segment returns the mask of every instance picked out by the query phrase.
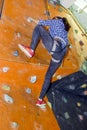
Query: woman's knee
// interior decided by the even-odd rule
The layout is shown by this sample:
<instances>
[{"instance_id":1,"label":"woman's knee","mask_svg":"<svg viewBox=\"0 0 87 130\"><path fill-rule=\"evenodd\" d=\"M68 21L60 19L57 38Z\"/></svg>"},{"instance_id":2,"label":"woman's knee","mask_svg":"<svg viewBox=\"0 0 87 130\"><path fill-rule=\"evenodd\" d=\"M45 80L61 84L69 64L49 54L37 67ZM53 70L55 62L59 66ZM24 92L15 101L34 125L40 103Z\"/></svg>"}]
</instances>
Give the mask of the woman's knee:
<instances>
[{"instance_id":1,"label":"woman's knee","mask_svg":"<svg viewBox=\"0 0 87 130\"><path fill-rule=\"evenodd\" d=\"M36 25L35 28L36 29L42 29L44 28L40 25Z\"/></svg>"}]
</instances>

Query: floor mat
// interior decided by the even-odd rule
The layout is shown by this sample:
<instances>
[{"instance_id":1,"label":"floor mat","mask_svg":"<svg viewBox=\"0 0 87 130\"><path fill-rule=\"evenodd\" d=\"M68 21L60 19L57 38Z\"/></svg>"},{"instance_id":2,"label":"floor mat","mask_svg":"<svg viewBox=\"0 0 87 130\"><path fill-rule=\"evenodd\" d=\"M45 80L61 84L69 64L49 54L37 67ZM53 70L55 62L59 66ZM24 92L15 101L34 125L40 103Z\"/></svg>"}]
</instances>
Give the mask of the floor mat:
<instances>
[{"instance_id":1,"label":"floor mat","mask_svg":"<svg viewBox=\"0 0 87 130\"><path fill-rule=\"evenodd\" d=\"M58 80L52 83L51 86L51 87L47 94L48 100L51 102L53 111L58 122L60 126L61 130L87 130L87 75L80 71L79 71L65 77L60 80Z\"/></svg>"}]
</instances>

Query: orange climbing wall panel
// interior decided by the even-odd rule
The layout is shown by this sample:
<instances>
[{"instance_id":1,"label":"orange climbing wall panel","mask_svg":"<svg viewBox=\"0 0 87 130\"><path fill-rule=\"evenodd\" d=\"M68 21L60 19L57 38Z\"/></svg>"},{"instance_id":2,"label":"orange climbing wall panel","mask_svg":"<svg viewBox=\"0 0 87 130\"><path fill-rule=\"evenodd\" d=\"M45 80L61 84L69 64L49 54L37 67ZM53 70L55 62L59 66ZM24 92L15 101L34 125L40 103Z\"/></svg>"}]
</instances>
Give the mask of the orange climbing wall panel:
<instances>
[{"instance_id":1,"label":"orange climbing wall panel","mask_svg":"<svg viewBox=\"0 0 87 130\"><path fill-rule=\"evenodd\" d=\"M25 64L13 62L3 61L3 63L0 59L0 109L0 129L6 130L10 129L9 130L15 129L20 130L42 130L54 129L55 127L55 130L59 130L56 120L49 106L47 104L47 108L43 109L38 108L35 104L40 90L45 72L47 68L48 67L44 66L41 67L37 65ZM13 100L13 102L9 102L9 100L5 100L4 95L6 94L12 98ZM35 83L32 83L31 80L31 76L37 76L37 79ZM26 92L26 88L32 91L30 93ZM12 124L16 122L16 126ZM43 71L44 69L44 73ZM9 69L6 69L7 68Z\"/></svg>"},{"instance_id":2,"label":"orange climbing wall panel","mask_svg":"<svg viewBox=\"0 0 87 130\"><path fill-rule=\"evenodd\" d=\"M18 43L22 43L26 45L30 44L32 33L35 26L35 24L28 21L28 18L31 17L37 19L47 19L46 10L44 0L14 0L8 1L10 0L4 0L4 4L3 8L2 15L0 22L0 129L5 130L56 130L60 130L60 128L55 118L50 105L49 104L47 98L46 99L47 103L47 107L44 109L40 109L37 107L35 105L43 83L45 74L47 70L51 57L48 53L43 46L41 41L36 50L35 55L32 59L28 59L18 48ZM68 52L63 63L53 77L53 81L58 79L58 77L62 76L62 77L67 75L78 70L78 65L77 54L75 48L74 41L73 32L71 29L69 38L71 43L72 43L72 47ZM47 5L48 9L50 13L50 17L52 17L56 15L60 15L68 17L67 13L63 11L59 11L60 7L53 7L52 5L48 4ZM6 102L5 97L4 99L5 94L6 94L11 97L13 102L12 103ZM36 76L36 82L31 84L31 80L30 80L32 76ZM30 89L32 93L27 93L25 89ZM14 54L17 53L17 55Z\"/></svg>"}]
</instances>

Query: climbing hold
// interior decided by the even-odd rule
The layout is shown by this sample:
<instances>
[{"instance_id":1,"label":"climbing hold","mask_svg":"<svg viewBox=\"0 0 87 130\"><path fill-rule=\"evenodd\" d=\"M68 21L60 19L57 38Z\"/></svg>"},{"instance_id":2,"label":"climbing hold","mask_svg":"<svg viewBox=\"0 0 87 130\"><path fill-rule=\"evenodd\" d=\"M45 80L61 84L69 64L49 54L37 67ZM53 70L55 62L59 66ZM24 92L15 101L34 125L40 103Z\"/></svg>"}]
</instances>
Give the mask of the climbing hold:
<instances>
[{"instance_id":1,"label":"climbing hold","mask_svg":"<svg viewBox=\"0 0 87 130\"><path fill-rule=\"evenodd\" d=\"M63 103L67 103L67 99L63 96L62 95L62 100L65 102Z\"/></svg>"},{"instance_id":2,"label":"climbing hold","mask_svg":"<svg viewBox=\"0 0 87 130\"><path fill-rule=\"evenodd\" d=\"M83 84L82 86L81 84L81 88L86 88L87 86L87 84Z\"/></svg>"},{"instance_id":3,"label":"climbing hold","mask_svg":"<svg viewBox=\"0 0 87 130\"><path fill-rule=\"evenodd\" d=\"M30 81L31 83L35 83L37 78L36 76L31 76Z\"/></svg>"},{"instance_id":4,"label":"climbing hold","mask_svg":"<svg viewBox=\"0 0 87 130\"><path fill-rule=\"evenodd\" d=\"M84 95L87 95L87 89L85 92L84 90Z\"/></svg>"},{"instance_id":5,"label":"climbing hold","mask_svg":"<svg viewBox=\"0 0 87 130\"><path fill-rule=\"evenodd\" d=\"M13 101L13 98L6 94L4 94L4 99L7 103L11 103L12 105Z\"/></svg>"},{"instance_id":6,"label":"climbing hold","mask_svg":"<svg viewBox=\"0 0 87 130\"><path fill-rule=\"evenodd\" d=\"M50 108L51 110L52 108L52 104L48 101L47 103Z\"/></svg>"},{"instance_id":7,"label":"climbing hold","mask_svg":"<svg viewBox=\"0 0 87 130\"><path fill-rule=\"evenodd\" d=\"M75 86L71 84L72 85L67 86L70 88L68 89L74 90L75 88Z\"/></svg>"},{"instance_id":8,"label":"climbing hold","mask_svg":"<svg viewBox=\"0 0 87 130\"><path fill-rule=\"evenodd\" d=\"M80 68L83 73L87 74L87 60L84 60L81 66L81 68Z\"/></svg>"},{"instance_id":9,"label":"climbing hold","mask_svg":"<svg viewBox=\"0 0 87 130\"><path fill-rule=\"evenodd\" d=\"M22 34L20 32L16 32L15 31L14 36L16 39L21 38Z\"/></svg>"},{"instance_id":10,"label":"climbing hold","mask_svg":"<svg viewBox=\"0 0 87 130\"><path fill-rule=\"evenodd\" d=\"M52 95L55 96L55 94L52 90Z\"/></svg>"},{"instance_id":11,"label":"climbing hold","mask_svg":"<svg viewBox=\"0 0 87 130\"><path fill-rule=\"evenodd\" d=\"M79 102L77 102L77 106L80 107L81 107L81 103Z\"/></svg>"},{"instance_id":12,"label":"climbing hold","mask_svg":"<svg viewBox=\"0 0 87 130\"><path fill-rule=\"evenodd\" d=\"M7 71L11 68L7 67L3 67L2 70L4 72L9 72Z\"/></svg>"},{"instance_id":13,"label":"climbing hold","mask_svg":"<svg viewBox=\"0 0 87 130\"><path fill-rule=\"evenodd\" d=\"M69 46L70 50L72 47L72 45L70 43Z\"/></svg>"},{"instance_id":14,"label":"climbing hold","mask_svg":"<svg viewBox=\"0 0 87 130\"><path fill-rule=\"evenodd\" d=\"M57 79L62 79L62 77L63 76L59 75L58 74Z\"/></svg>"},{"instance_id":15,"label":"climbing hold","mask_svg":"<svg viewBox=\"0 0 87 130\"><path fill-rule=\"evenodd\" d=\"M33 18L29 17L27 17L27 22L32 22L33 20Z\"/></svg>"},{"instance_id":16,"label":"climbing hold","mask_svg":"<svg viewBox=\"0 0 87 130\"><path fill-rule=\"evenodd\" d=\"M17 32L17 37L20 38L22 36L20 32Z\"/></svg>"},{"instance_id":17,"label":"climbing hold","mask_svg":"<svg viewBox=\"0 0 87 130\"><path fill-rule=\"evenodd\" d=\"M79 31L75 29L75 33L77 34L78 32Z\"/></svg>"},{"instance_id":18,"label":"climbing hold","mask_svg":"<svg viewBox=\"0 0 87 130\"><path fill-rule=\"evenodd\" d=\"M86 36L86 34L84 33L80 34L83 36Z\"/></svg>"},{"instance_id":19,"label":"climbing hold","mask_svg":"<svg viewBox=\"0 0 87 130\"><path fill-rule=\"evenodd\" d=\"M3 86L2 84L2 89L8 91L10 91L10 86L5 84Z\"/></svg>"},{"instance_id":20,"label":"climbing hold","mask_svg":"<svg viewBox=\"0 0 87 130\"><path fill-rule=\"evenodd\" d=\"M13 55L17 57L19 55L18 51L14 51L13 54Z\"/></svg>"},{"instance_id":21,"label":"climbing hold","mask_svg":"<svg viewBox=\"0 0 87 130\"><path fill-rule=\"evenodd\" d=\"M63 12L63 9L62 8L58 8L58 10L59 12Z\"/></svg>"},{"instance_id":22,"label":"climbing hold","mask_svg":"<svg viewBox=\"0 0 87 130\"><path fill-rule=\"evenodd\" d=\"M11 127L13 128L17 128L18 127L18 123L16 122L11 122Z\"/></svg>"},{"instance_id":23,"label":"climbing hold","mask_svg":"<svg viewBox=\"0 0 87 130\"><path fill-rule=\"evenodd\" d=\"M83 115L78 115L79 119L82 120L83 120Z\"/></svg>"},{"instance_id":24,"label":"climbing hold","mask_svg":"<svg viewBox=\"0 0 87 130\"><path fill-rule=\"evenodd\" d=\"M70 117L68 112L65 112L64 114L66 119L69 119Z\"/></svg>"},{"instance_id":25,"label":"climbing hold","mask_svg":"<svg viewBox=\"0 0 87 130\"><path fill-rule=\"evenodd\" d=\"M84 112L83 115L87 117L87 112Z\"/></svg>"},{"instance_id":26,"label":"climbing hold","mask_svg":"<svg viewBox=\"0 0 87 130\"><path fill-rule=\"evenodd\" d=\"M80 46L83 46L84 44L82 40L79 41Z\"/></svg>"},{"instance_id":27,"label":"climbing hold","mask_svg":"<svg viewBox=\"0 0 87 130\"><path fill-rule=\"evenodd\" d=\"M26 93L30 94L31 93L31 89L30 88L26 88L25 91Z\"/></svg>"}]
</instances>

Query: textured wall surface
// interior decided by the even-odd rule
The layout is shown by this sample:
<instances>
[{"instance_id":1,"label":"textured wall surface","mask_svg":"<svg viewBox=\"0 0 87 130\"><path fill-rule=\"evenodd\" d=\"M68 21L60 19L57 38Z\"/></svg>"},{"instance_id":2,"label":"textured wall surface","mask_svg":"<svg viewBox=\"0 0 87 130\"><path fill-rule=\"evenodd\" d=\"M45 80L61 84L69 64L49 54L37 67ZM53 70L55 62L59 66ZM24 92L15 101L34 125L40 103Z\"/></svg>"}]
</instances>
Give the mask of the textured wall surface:
<instances>
[{"instance_id":1,"label":"textured wall surface","mask_svg":"<svg viewBox=\"0 0 87 130\"><path fill-rule=\"evenodd\" d=\"M59 6L54 6L50 4L44 3L44 1L42 0L10 0L4 0L4 4L2 14L2 16L0 20L0 103L0 116L0 129L5 130L13 130L11 129L20 130L49 130L47 129L54 130L59 130L59 127L55 118L52 111L48 104L46 109L42 110L36 107L35 104L36 101L40 92L42 84L43 84L45 74L47 70L50 60L51 56L48 53L43 46L41 40L36 50L35 55L32 59L28 59L18 48L18 44L21 43L26 44L24 45L29 45L31 40L33 30L36 24L29 21L29 17L31 17L35 19L48 19L48 11L49 13L51 18L56 15L65 16L67 17L72 27L69 34L69 41L71 45L67 54L63 62L58 71L54 74L53 79L54 80L61 78L69 74L78 70L79 69L79 65L80 59L84 57L85 53L83 49L83 44L79 45L79 41L81 40L81 36L80 38L81 33L75 23L70 14L65 10ZM37 79L34 83L30 82L34 79L31 78ZM29 91L24 91L27 89ZM84 37L82 37L83 41ZM46 100L48 102L47 97ZM77 29L77 34L76 32ZM81 52L83 51L84 53Z\"/></svg>"}]
</instances>

